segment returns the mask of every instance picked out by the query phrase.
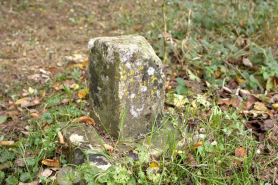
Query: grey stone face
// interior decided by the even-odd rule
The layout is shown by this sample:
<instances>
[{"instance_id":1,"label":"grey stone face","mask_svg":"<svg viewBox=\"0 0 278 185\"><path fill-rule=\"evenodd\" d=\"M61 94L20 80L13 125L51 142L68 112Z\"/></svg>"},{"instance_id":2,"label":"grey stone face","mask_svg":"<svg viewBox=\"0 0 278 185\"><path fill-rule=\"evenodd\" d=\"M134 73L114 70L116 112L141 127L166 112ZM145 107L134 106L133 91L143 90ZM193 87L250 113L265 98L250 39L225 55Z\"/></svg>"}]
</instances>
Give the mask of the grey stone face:
<instances>
[{"instance_id":1,"label":"grey stone face","mask_svg":"<svg viewBox=\"0 0 278 185\"><path fill-rule=\"evenodd\" d=\"M156 55L149 43L141 36L121 36L119 37L101 37L93 39L89 42L89 81L91 113L91 117L104 129L113 136L117 138L122 138L131 137L136 138L150 131L153 123L157 117L157 124L160 124L160 120L164 108L165 82L165 77L162 71L162 62ZM126 109L127 113L121 128L121 121Z\"/></svg>"}]
</instances>

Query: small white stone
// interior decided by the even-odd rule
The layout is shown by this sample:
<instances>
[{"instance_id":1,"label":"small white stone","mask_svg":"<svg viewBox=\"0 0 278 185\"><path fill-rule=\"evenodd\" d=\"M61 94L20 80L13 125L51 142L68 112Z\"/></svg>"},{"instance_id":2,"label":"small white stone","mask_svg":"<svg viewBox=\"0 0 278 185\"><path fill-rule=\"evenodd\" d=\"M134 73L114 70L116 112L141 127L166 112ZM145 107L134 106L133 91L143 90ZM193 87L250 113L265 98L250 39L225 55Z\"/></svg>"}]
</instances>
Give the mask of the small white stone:
<instances>
[{"instance_id":1,"label":"small white stone","mask_svg":"<svg viewBox=\"0 0 278 185\"><path fill-rule=\"evenodd\" d=\"M146 86L142 86L141 88L141 92L143 92L147 91L147 87Z\"/></svg>"},{"instance_id":2,"label":"small white stone","mask_svg":"<svg viewBox=\"0 0 278 185\"><path fill-rule=\"evenodd\" d=\"M147 71L148 73L148 75L153 75L155 71L153 67L149 67Z\"/></svg>"},{"instance_id":3,"label":"small white stone","mask_svg":"<svg viewBox=\"0 0 278 185\"><path fill-rule=\"evenodd\" d=\"M210 144L214 146L217 145L217 141L214 141Z\"/></svg>"}]
</instances>

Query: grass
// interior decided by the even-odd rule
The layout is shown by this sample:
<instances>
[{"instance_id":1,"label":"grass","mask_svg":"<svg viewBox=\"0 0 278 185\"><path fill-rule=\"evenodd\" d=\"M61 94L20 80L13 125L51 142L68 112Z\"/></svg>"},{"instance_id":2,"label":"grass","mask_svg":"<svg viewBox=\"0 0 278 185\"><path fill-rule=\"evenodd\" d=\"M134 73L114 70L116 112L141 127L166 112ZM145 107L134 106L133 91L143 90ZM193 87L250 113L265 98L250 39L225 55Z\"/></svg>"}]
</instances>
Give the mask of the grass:
<instances>
[{"instance_id":1,"label":"grass","mask_svg":"<svg viewBox=\"0 0 278 185\"><path fill-rule=\"evenodd\" d=\"M188 80L200 83L207 83L206 94L197 94L185 86L183 80L178 84L184 89L181 94L172 89L167 93L168 100L172 106L167 107L167 113L163 125L170 124L175 128L175 132L166 132L167 139L162 148L162 155L156 158L150 155L154 136L159 130L154 122L147 138L148 147L139 145L128 154L117 154L120 158L115 159L110 153L103 153L114 166L105 171L86 164L76 167L76 172L68 172L68 179L75 180L80 178L88 184L241 184L275 184L277 180L277 170L275 166L277 162L277 139L272 135L276 132L273 128L267 131L265 140L258 143L258 137L251 130L244 127L244 123L249 119L239 113L242 108L229 107L226 111L216 104L215 92L229 81L235 78L240 88L247 89L257 94L266 94L270 92L277 92L275 80L270 80L278 76L277 55L273 52L277 42L278 1L237 0L233 1L226 0L184 1L175 0L161 1L141 0L136 3L122 3L116 6L120 11L116 15L116 20L110 24L126 34L134 33L144 35L150 42L158 55L170 69L166 71L169 78L184 78L180 74L185 73ZM22 85L16 84L16 88L5 90L14 102L19 99L22 89L31 86L41 94L47 92L45 99L34 108L40 114L40 118L31 117L33 109L26 108L28 116L18 123L26 122L29 126L28 135L24 135L24 131L17 134L19 138L14 145L0 147L0 183L5 184L17 184L21 182L32 182L41 179L44 184L52 183L49 177L38 176L39 172L46 168L40 163L44 159L52 159L57 156L62 162L61 166L69 165L62 150L71 151L71 145L60 145L57 132L63 130L59 122L69 122L88 112L87 96L83 99L78 98L78 90L86 88L84 77L85 69L73 67L73 73L71 69L59 72L44 85L27 82ZM89 30L90 25L94 24L98 13L87 12L87 17L81 13L82 5L75 5L67 16L70 25L80 27L86 25L81 30ZM29 8L41 6L28 3L18 4L17 9L23 11ZM72 80L81 87L74 89L64 85L66 80ZM63 84L65 91L56 91L51 87L59 82ZM249 67L241 63L243 58L247 58L253 63L253 67ZM0 54L1 58L8 58L10 50L2 50ZM60 1L56 8L60 11L69 4ZM56 48L54 52L48 52L48 58L55 57L59 52ZM41 44L32 37L29 46ZM101 135L96 135L102 146L106 148ZM9 140L8 134L4 133L0 140ZM8 61L0 67L5 71L8 67ZM124 139L118 142L110 141L116 148ZM57 40L66 40L67 36L61 35ZM126 110L121 123L121 129L123 126ZM47 7L42 6L40 11L44 11ZM21 159L23 163L14 162Z\"/></svg>"}]
</instances>

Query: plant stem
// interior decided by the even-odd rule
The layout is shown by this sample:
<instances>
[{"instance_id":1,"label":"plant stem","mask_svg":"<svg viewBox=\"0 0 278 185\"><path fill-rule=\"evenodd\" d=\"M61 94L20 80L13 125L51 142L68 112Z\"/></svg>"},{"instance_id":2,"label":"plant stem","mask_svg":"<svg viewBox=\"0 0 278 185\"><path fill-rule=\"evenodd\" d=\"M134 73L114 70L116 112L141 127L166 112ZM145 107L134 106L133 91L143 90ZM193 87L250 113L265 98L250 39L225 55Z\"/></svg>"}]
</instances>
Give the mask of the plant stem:
<instances>
[{"instance_id":1,"label":"plant stem","mask_svg":"<svg viewBox=\"0 0 278 185\"><path fill-rule=\"evenodd\" d=\"M164 42L164 52L163 63L166 64L167 60L167 40L166 36L167 32L166 15L166 0L163 0L162 10L163 14L164 28L164 32L163 36Z\"/></svg>"}]
</instances>

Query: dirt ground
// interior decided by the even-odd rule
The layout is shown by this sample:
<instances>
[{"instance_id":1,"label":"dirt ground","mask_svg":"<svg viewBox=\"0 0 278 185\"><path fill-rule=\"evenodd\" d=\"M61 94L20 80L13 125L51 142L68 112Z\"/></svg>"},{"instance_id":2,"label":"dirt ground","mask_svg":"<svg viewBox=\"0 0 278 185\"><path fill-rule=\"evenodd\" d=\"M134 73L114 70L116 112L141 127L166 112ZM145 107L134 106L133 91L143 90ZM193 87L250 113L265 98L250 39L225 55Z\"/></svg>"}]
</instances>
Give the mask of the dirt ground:
<instances>
[{"instance_id":1,"label":"dirt ground","mask_svg":"<svg viewBox=\"0 0 278 185\"><path fill-rule=\"evenodd\" d=\"M9 96L9 92L11 92L13 87L19 86L25 83L29 83L26 79L27 74L31 74L40 68L46 70L52 67L57 67L59 72L65 69L65 56L71 56L75 54L79 54L87 56L87 44L90 39L98 36L111 35L120 35L112 28L115 23L115 14L121 8L117 4L107 1L94 0L92 1L85 0L79 1L43 1L38 0L34 1L1 1L0 14L0 86L1 92L4 97Z\"/></svg>"},{"instance_id":2,"label":"dirt ground","mask_svg":"<svg viewBox=\"0 0 278 185\"><path fill-rule=\"evenodd\" d=\"M48 76L53 80L57 74L63 74L67 68L70 61L69 57L76 55L86 58L88 54L87 44L90 39L99 36L110 36L123 34L117 28L117 15L121 10L124 0L120 3L104 0L60 1L49 1L39 0L25 1L5 0L0 2L0 101L0 116L8 115L10 120L4 124L0 124L0 133L10 133L10 136L6 135L6 139L18 140L18 135L24 130L26 118L23 110L7 110L14 102L13 98L18 99L22 98L22 88L37 87L37 89L44 89L45 82L35 83L27 77L34 74L40 74L43 80L44 75ZM47 85L51 88L51 83Z\"/></svg>"}]
</instances>

